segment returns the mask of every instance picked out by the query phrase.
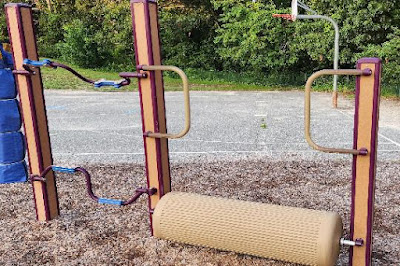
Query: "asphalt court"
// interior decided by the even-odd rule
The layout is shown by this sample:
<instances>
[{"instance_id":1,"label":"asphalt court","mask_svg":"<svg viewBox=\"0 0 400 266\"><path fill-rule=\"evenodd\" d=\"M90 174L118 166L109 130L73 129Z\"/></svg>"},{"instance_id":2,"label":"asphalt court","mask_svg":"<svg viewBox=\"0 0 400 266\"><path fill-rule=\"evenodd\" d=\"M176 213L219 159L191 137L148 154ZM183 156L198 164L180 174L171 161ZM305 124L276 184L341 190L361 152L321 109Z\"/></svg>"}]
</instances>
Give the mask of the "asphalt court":
<instances>
[{"instance_id":1,"label":"asphalt court","mask_svg":"<svg viewBox=\"0 0 400 266\"><path fill-rule=\"evenodd\" d=\"M304 140L304 93L300 91L280 92L201 92L191 92L192 125L189 134L182 139L169 141L170 157L172 161L181 161L205 159L222 160L233 158L264 158L282 160L290 159L309 160L332 160L349 158L349 155L339 155L325 154L312 150ZM116 163L143 162L144 158L142 130L138 92L106 92L60 91L50 90L45 93L54 161L75 164L83 163ZM323 146L352 148L353 132L354 99L340 97L338 110L331 107L331 95L327 93L312 93L312 134L315 141ZM378 160L400 161L400 101L381 100L381 105L378 156ZM183 96L181 92L166 92L168 132L179 132L184 125L183 106Z\"/></svg>"}]
</instances>

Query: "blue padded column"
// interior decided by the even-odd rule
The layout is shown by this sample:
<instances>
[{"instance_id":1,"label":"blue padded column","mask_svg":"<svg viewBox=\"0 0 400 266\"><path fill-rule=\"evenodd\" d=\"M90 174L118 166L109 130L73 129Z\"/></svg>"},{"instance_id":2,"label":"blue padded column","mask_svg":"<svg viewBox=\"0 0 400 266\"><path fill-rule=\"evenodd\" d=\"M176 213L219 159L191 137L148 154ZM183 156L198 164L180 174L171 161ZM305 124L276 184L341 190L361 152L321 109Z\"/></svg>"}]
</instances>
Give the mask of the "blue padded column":
<instances>
[{"instance_id":1,"label":"blue padded column","mask_svg":"<svg viewBox=\"0 0 400 266\"><path fill-rule=\"evenodd\" d=\"M0 133L0 164L9 164L21 161L23 161L25 157L25 149L24 138L21 132L14 132L10 133Z\"/></svg>"},{"instance_id":2,"label":"blue padded column","mask_svg":"<svg viewBox=\"0 0 400 266\"><path fill-rule=\"evenodd\" d=\"M25 161L25 148L24 137L20 130L22 122L19 107L19 103L17 99L17 92L12 71L13 65L11 54L4 51L2 45L0 44L1 59L0 62L0 183L6 183L25 182L27 179L27 167Z\"/></svg>"},{"instance_id":3,"label":"blue padded column","mask_svg":"<svg viewBox=\"0 0 400 266\"><path fill-rule=\"evenodd\" d=\"M21 117L19 111L19 105L18 100L14 99L12 100L0 100L0 133L8 132L12 132L19 131L21 127Z\"/></svg>"},{"instance_id":4,"label":"blue padded column","mask_svg":"<svg viewBox=\"0 0 400 266\"><path fill-rule=\"evenodd\" d=\"M13 74L11 69L1 69L0 67L0 99L12 99L16 98L17 94L17 92L16 88ZM2 61L1 59L0 62ZM1 63L0 66L1 68Z\"/></svg>"}]
</instances>

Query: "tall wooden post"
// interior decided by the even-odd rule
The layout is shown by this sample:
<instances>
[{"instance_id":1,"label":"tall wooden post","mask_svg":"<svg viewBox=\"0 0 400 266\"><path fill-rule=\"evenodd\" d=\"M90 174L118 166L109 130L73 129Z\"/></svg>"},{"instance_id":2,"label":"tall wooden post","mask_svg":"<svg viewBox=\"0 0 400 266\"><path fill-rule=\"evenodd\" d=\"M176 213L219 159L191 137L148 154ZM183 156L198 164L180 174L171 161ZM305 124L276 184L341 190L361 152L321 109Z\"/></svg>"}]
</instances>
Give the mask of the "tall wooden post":
<instances>
[{"instance_id":1,"label":"tall wooden post","mask_svg":"<svg viewBox=\"0 0 400 266\"><path fill-rule=\"evenodd\" d=\"M29 162L30 174L34 175L38 175L47 167L53 164L47 120L40 69L35 69L36 74L32 75L16 75L16 81L19 93L25 132ZM23 4L7 4L5 8L7 19L8 30L12 47L15 69L20 71L24 71L23 64L24 59L38 60L37 48L33 25L31 6ZM33 185L36 210L38 220L43 221L51 220L59 215L59 207L54 174L51 170L46 177L46 182L35 181Z\"/></svg>"},{"instance_id":2,"label":"tall wooden post","mask_svg":"<svg viewBox=\"0 0 400 266\"><path fill-rule=\"evenodd\" d=\"M354 149L367 148L369 154L365 156L354 156L353 165L352 199L351 222L351 240L362 239L364 245L352 247L350 251L350 265L359 266L367 266L371 265L372 246L372 235L376 168L377 146L379 111L380 95L381 60L376 58L365 58L358 61L357 68L362 69L368 68L372 70L372 75L368 76L361 76L357 78L356 87L356 104L354 134Z\"/></svg>"},{"instance_id":3,"label":"tall wooden post","mask_svg":"<svg viewBox=\"0 0 400 266\"><path fill-rule=\"evenodd\" d=\"M168 139L152 138L146 136L146 132L166 133L166 121L165 108L163 79L161 71L149 71L147 79L139 79L139 89L142 112L142 124L143 128L147 178L149 187L157 188L158 193L149 197L149 206L150 210L154 209L160 198L171 190L170 170L169 166L168 143ZM157 1L153 0L132 0L131 5L136 61L136 65L161 65L161 54L158 19L158 10ZM138 72L140 71L140 67L138 67Z\"/></svg>"}]
</instances>

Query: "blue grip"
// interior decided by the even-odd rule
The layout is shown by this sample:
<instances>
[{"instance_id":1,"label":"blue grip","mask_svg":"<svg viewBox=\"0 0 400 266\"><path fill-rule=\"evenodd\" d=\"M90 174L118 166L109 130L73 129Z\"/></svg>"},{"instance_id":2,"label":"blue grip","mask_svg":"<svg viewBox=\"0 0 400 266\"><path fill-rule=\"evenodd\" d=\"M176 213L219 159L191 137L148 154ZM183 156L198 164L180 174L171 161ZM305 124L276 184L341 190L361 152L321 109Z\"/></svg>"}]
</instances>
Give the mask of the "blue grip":
<instances>
[{"instance_id":1,"label":"blue grip","mask_svg":"<svg viewBox=\"0 0 400 266\"><path fill-rule=\"evenodd\" d=\"M28 59L24 59L23 62L24 65L28 65L36 67L42 67L48 65L50 65L52 63L49 59L45 59L41 61L37 61Z\"/></svg>"},{"instance_id":2,"label":"blue grip","mask_svg":"<svg viewBox=\"0 0 400 266\"><path fill-rule=\"evenodd\" d=\"M100 80L95 82L94 85L95 88L100 88L106 86L112 86L116 88L117 88L117 89L122 87L121 81L111 81L103 79Z\"/></svg>"},{"instance_id":3,"label":"blue grip","mask_svg":"<svg viewBox=\"0 0 400 266\"><path fill-rule=\"evenodd\" d=\"M98 203L102 204L115 205L122 206L123 202L124 201L111 199L99 198L98 201Z\"/></svg>"},{"instance_id":4,"label":"blue grip","mask_svg":"<svg viewBox=\"0 0 400 266\"><path fill-rule=\"evenodd\" d=\"M76 170L72 168L68 168L53 166L52 169L54 172L72 173L75 173L76 171Z\"/></svg>"}]
</instances>

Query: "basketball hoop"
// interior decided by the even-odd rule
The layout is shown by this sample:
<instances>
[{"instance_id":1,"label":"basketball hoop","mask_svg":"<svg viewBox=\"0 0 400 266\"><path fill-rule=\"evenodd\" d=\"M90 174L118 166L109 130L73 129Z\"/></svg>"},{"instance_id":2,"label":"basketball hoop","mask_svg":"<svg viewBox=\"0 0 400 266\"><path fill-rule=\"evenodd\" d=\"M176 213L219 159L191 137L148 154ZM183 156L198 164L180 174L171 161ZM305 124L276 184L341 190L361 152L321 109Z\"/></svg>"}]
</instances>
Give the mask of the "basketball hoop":
<instances>
[{"instance_id":1,"label":"basketball hoop","mask_svg":"<svg viewBox=\"0 0 400 266\"><path fill-rule=\"evenodd\" d=\"M291 14L274 14L273 17L277 18L281 18L290 21L295 21L297 17L298 13L298 4L299 4L298 0L292 0L291 7Z\"/></svg>"},{"instance_id":2,"label":"basketball hoop","mask_svg":"<svg viewBox=\"0 0 400 266\"><path fill-rule=\"evenodd\" d=\"M273 17L277 18L281 18L289 21L294 21L293 16L290 14L273 14Z\"/></svg>"},{"instance_id":3,"label":"basketball hoop","mask_svg":"<svg viewBox=\"0 0 400 266\"><path fill-rule=\"evenodd\" d=\"M302 2L304 0L291 0L291 14L274 14L273 17L277 18L281 18L290 21L295 21L298 19L322 19L330 22L333 26L335 30L334 61L334 69L337 70L339 69L339 48L340 50L339 43L340 33L339 28L337 24L331 17L320 15L314 10L313 10L308 6ZM338 76L334 75L333 87L334 93L334 98L333 105L336 109L337 105L337 87L338 81L337 83ZM312 14L299 14L299 7Z\"/></svg>"}]
</instances>

